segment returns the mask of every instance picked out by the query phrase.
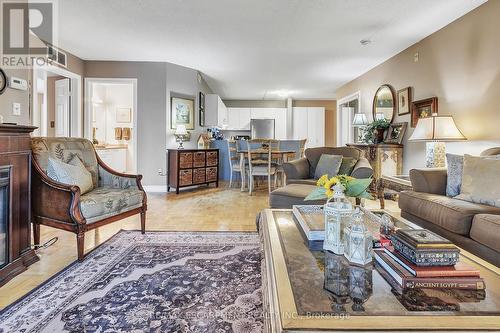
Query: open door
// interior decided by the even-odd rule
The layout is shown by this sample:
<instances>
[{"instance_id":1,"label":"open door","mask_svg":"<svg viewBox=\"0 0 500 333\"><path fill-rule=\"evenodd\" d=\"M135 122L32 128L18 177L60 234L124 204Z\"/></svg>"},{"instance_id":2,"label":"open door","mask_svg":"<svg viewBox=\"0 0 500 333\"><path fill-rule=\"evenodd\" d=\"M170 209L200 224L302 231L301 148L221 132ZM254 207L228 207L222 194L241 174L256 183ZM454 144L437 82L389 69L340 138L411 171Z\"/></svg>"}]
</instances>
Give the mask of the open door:
<instances>
[{"instance_id":1,"label":"open door","mask_svg":"<svg viewBox=\"0 0 500 333\"><path fill-rule=\"evenodd\" d=\"M70 137L71 111L71 80L67 78L55 81L55 137Z\"/></svg>"}]
</instances>

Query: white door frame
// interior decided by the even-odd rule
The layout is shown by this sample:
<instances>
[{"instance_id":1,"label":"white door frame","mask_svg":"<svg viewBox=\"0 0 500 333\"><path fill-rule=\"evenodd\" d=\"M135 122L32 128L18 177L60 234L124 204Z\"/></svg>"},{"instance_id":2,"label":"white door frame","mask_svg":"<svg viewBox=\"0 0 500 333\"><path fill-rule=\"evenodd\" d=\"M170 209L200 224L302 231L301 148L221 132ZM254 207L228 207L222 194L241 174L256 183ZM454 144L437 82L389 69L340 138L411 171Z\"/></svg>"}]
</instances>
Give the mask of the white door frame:
<instances>
[{"instance_id":1,"label":"white door frame","mask_svg":"<svg viewBox=\"0 0 500 333\"><path fill-rule=\"evenodd\" d=\"M50 72L71 79L71 112L70 137L82 137L82 127L83 129L81 100L82 94L82 79L81 75L72 72L64 68L52 65L47 65L39 66L35 64L33 70L33 86L32 91L37 93L38 89L37 72L41 71ZM42 111L41 120L45 121L45 125L41 126L41 136L47 136L47 104L45 101L45 107ZM29 120L33 123L34 112L38 109L38 103L36 94L32 93L33 112ZM45 75L45 97L47 94L47 80Z\"/></svg>"},{"instance_id":2,"label":"white door frame","mask_svg":"<svg viewBox=\"0 0 500 333\"><path fill-rule=\"evenodd\" d=\"M84 78L85 86L84 109L84 137L92 141L92 117L90 105L91 105L92 84L97 83L120 84L132 84L133 88L133 115L132 134L133 142L132 146L134 158L133 159L133 168L137 173L137 128L137 119L138 115L137 104L137 78Z\"/></svg>"},{"instance_id":3,"label":"white door frame","mask_svg":"<svg viewBox=\"0 0 500 333\"><path fill-rule=\"evenodd\" d=\"M339 145L342 140L342 128L341 115L342 111L341 109L341 105L352 101L357 99L358 101L358 111L359 113L361 109L362 111L361 104L361 90L356 92L344 97L337 100L337 113L336 117L337 123L337 145L338 143ZM354 129L351 125L348 130L349 132L349 137L352 138L354 137Z\"/></svg>"}]
</instances>

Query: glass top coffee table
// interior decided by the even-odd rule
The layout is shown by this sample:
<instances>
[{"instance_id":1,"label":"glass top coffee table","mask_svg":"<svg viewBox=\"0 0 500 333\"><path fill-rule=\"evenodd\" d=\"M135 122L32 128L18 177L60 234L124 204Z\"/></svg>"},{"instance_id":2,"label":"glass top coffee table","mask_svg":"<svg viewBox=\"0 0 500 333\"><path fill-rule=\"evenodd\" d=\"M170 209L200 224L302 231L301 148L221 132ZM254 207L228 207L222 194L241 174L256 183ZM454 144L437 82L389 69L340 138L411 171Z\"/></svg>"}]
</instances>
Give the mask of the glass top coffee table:
<instances>
[{"instance_id":1,"label":"glass top coffee table","mask_svg":"<svg viewBox=\"0 0 500 333\"><path fill-rule=\"evenodd\" d=\"M291 210L268 210L261 214L259 229L264 245L265 261L263 298L266 311L266 325L269 332L308 332L364 329L372 331L379 330L470 330L500 329L500 269L462 250L460 260L478 269L487 286L485 291L434 289L410 289L404 291L388 282L374 265L360 266L350 265L344 257L321 251L311 251L308 247L302 231ZM365 215L365 221L371 231L378 231L377 215L384 212L379 210ZM420 228L410 222L398 217L396 226L402 228Z\"/></svg>"}]
</instances>

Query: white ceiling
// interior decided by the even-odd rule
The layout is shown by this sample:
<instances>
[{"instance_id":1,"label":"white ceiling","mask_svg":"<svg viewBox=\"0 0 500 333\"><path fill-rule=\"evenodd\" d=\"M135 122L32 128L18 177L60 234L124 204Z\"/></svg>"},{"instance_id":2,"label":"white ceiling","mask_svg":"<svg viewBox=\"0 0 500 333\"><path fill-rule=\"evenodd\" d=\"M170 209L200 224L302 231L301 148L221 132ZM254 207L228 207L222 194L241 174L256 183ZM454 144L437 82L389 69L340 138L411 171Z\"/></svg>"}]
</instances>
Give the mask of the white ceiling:
<instances>
[{"instance_id":1,"label":"white ceiling","mask_svg":"<svg viewBox=\"0 0 500 333\"><path fill-rule=\"evenodd\" d=\"M278 99L276 91L289 90L292 98L334 98L336 89L411 45L443 27L486 1L482 0L105 0L59 0L59 46L87 60L166 61L200 70L212 89L226 99ZM367 46L360 46L360 39L372 39L372 43Z\"/></svg>"}]
</instances>

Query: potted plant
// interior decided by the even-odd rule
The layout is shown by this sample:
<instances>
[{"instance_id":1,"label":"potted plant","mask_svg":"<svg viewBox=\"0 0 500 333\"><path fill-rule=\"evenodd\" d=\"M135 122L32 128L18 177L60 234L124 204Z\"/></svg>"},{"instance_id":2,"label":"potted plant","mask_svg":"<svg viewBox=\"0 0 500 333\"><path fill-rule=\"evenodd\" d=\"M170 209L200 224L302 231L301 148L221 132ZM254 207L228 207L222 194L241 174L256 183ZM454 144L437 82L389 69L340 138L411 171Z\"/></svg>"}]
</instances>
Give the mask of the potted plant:
<instances>
[{"instance_id":1,"label":"potted plant","mask_svg":"<svg viewBox=\"0 0 500 333\"><path fill-rule=\"evenodd\" d=\"M365 131L364 140L367 143L376 143L374 144L380 143L384 141L384 135L387 128L389 128L390 124L389 120L383 119L378 119L380 120L376 120L367 126Z\"/></svg>"}]
</instances>

